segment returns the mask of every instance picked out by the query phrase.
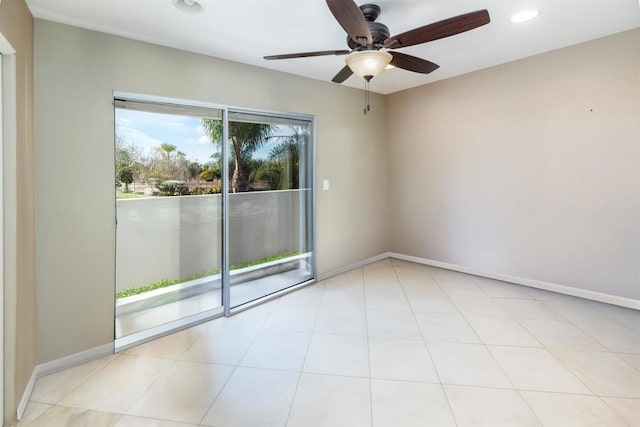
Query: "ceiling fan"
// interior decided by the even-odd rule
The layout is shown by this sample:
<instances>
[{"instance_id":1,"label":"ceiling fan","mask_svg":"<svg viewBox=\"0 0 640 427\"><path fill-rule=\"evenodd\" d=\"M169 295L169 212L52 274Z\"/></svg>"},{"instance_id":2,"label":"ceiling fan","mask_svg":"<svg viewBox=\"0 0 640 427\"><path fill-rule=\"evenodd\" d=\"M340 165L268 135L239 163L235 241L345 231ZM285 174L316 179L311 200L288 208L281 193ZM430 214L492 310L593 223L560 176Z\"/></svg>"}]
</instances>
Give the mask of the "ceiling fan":
<instances>
[{"instance_id":1,"label":"ceiling fan","mask_svg":"<svg viewBox=\"0 0 640 427\"><path fill-rule=\"evenodd\" d=\"M335 50L308 52L265 56L265 60L273 60L332 55L347 55L346 60L347 65L334 76L332 82L342 83L354 73L369 82L372 78L382 73L389 63L393 66L417 73L428 74L440 67L436 63L392 50L437 40L471 30L490 23L488 10L481 10L453 17L417 28L391 37L387 26L376 21L381 11L380 7L374 4L365 4L358 7L353 0L326 0L329 8L335 18L347 34L347 43L350 50Z\"/></svg>"}]
</instances>

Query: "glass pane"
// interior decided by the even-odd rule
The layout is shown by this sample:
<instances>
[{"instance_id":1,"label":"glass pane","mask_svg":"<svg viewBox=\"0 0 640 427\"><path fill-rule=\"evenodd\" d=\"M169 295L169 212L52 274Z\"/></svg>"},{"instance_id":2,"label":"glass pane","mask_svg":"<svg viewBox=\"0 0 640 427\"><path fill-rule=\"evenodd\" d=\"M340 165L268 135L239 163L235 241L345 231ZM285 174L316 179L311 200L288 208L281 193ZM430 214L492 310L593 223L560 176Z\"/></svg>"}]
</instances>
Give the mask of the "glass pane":
<instances>
[{"instance_id":1,"label":"glass pane","mask_svg":"<svg viewBox=\"0 0 640 427\"><path fill-rule=\"evenodd\" d=\"M221 140L212 140L206 126L221 128L221 111L143 103L128 102L116 104L115 116L116 154L116 195L117 217L116 252L116 339L125 336L211 311L221 311L222 302L221 291L222 206L221 187Z\"/></svg>"},{"instance_id":2,"label":"glass pane","mask_svg":"<svg viewBox=\"0 0 640 427\"><path fill-rule=\"evenodd\" d=\"M311 122L263 115L231 112L229 116L229 253L230 275L230 306L233 308L311 279L313 261L311 180L312 176Z\"/></svg>"}]
</instances>

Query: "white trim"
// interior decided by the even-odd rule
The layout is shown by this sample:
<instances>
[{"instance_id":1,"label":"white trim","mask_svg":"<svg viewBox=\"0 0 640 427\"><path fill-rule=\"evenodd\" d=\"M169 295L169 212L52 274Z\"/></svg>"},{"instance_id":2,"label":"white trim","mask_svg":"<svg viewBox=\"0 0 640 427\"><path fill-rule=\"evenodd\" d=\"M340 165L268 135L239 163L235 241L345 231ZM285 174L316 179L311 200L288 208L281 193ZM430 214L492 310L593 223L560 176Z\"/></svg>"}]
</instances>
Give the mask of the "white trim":
<instances>
[{"instance_id":1,"label":"white trim","mask_svg":"<svg viewBox=\"0 0 640 427\"><path fill-rule=\"evenodd\" d=\"M56 372L83 364L106 356L114 354L114 343L112 342L67 356L41 364L37 365L34 369L18 406L17 411L17 417L19 421L23 415L32 393L37 379L43 376L55 373Z\"/></svg>"},{"instance_id":2,"label":"white trim","mask_svg":"<svg viewBox=\"0 0 640 427\"><path fill-rule=\"evenodd\" d=\"M37 365L34 369L34 371L38 377L51 374L59 371L86 363L99 358L114 354L114 342L103 345L86 350L57 359Z\"/></svg>"},{"instance_id":3,"label":"white trim","mask_svg":"<svg viewBox=\"0 0 640 427\"><path fill-rule=\"evenodd\" d=\"M8 248L14 247L16 240L16 217L15 206L5 201L12 201L15 194L15 155L17 143L17 95L15 50L9 41L0 32L0 54L2 58L0 65L2 69L0 81L2 95L0 100L1 104L0 149L0 230L1 237L0 247L0 307L2 311L0 318L0 424L4 423L6 399L10 398L7 408L15 405L15 384L13 376L16 364L16 294L17 290L15 264L15 255ZM8 397L4 392L10 389Z\"/></svg>"},{"instance_id":4,"label":"white trim","mask_svg":"<svg viewBox=\"0 0 640 427\"><path fill-rule=\"evenodd\" d=\"M372 263L388 258L392 258L474 275L487 278L508 282L533 288L545 290L558 293L633 309L640 310L640 300L603 293L574 287L565 285L518 277L499 273L495 273L483 271L459 265L391 252L386 252L376 256L332 270L318 275L318 281L324 280L329 278Z\"/></svg>"},{"instance_id":5,"label":"white trim","mask_svg":"<svg viewBox=\"0 0 640 427\"><path fill-rule=\"evenodd\" d=\"M3 106L2 87L3 83L2 58L6 49L3 49L1 40L0 43L0 306L4 314L4 225L4 187L3 173L4 169L3 164L3 152L4 148L3 141ZM0 423L4 422L4 322L3 315L0 315L0 406ZM0 40L4 38L0 33Z\"/></svg>"},{"instance_id":6,"label":"white trim","mask_svg":"<svg viewBox=\"0 0 640 427\"><path fill-rule=\"evenodd\" d=\"M15 49L13 47L5 37L0 33L0 53L3 55L11 55L16 53Z\"/></svg>"},{"instance_id":7,"label":"white trim","mask_svg":"<svg viewBox=\"0 0 640 427\"><path fill-rule=\"evenodd\" d=\"M25 388L25 390L17 408L17 419L21 420L23 416L29 401L35 385L37 378L36 373L35 368Z\"/></svg>"},{"instance_id":8,"label":"white trim","mask_svg":"<svg viewBox=\"0 0 640 427\"><path fill-rule=\"evenodd\" d=\"M249 114L261 116L272 116L277 118L286 119L286 118L313 123L315 116L311 114L300 113L244 107L216 103L205 101L192 100L140 93L121 91L113 91L113 98L123 100L135 102L141 102L189 107L196 107L213 109L226 111L229 113L234 113Z\"/></svg>"},{"instance_id":9,"label":"white trim","mask_svg":"<svg viewBox=\"0 0 640 427\"><path fill-rule=\"evenodd\" d=\"M422 258L390 252L388 255L393 258L446 269L465 273L487 278L503 281L558 293L610 304L640 310L640 300L612 295L594 291L553 283L524 278L503 274L486 272L458 265Z\"/></svg>"},{"instance_id":10,"label":"white trim","mask_svg":"<svg viewBox=\"0 0 640 427\"><path fill-rule=\"evenodd\" d=\"M369 264L391 257L391 253L386 252L348 265L335 269L319 274L318 275L318 281L325 280L329 278L340 274L345 273L351 270L362 267Z\"/></svg>"}]
</instances>

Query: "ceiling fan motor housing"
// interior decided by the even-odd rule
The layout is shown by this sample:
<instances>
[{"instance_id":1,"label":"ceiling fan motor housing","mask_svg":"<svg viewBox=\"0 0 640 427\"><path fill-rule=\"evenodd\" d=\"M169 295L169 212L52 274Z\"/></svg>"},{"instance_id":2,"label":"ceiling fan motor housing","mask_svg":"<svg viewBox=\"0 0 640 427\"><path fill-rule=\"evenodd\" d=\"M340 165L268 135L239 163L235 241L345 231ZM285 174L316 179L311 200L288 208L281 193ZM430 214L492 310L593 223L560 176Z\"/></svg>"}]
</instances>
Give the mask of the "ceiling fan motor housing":
<instances>
[{"instance_id":1,"label":"ceiling fan motor housing","mask_svg":"<svg viewBox=\"0 0 640 427\"><path fill-rule=\"evenodd\" d=\"M390 37L390 33L387 26L378 22L373 22L380 16L381 9L378 5L372 4L364 4L359 7L363 14L366 20L373 38L373 45L377 48L381 47L386 39ZM347 43L350 49L354 50L362 50L363 48L360 44L354 41L347 35Z\"/></svg>"},{"instance_id":2,"label":"ceiling fan motor housing","mask_svg":"<svg viewBox=\"0 0 640 427\"><path fill-rule=\"evenodd\" d=\"M390 33L388 27L382 23L374 22L367 22L368 25L373 38L373 45L377 48L382 47L386 39L390 37ZM350 49L357 50L366 49L366 48L352 40L348 35L347 37L347 43Z\"/></svg>"},{"instance_id":3,"label":"ceiling fan motor housing","mask_svg":"<svg viewBox=\"0 0 640 427\"><path fill-rule=\"evenodd\" d=\"M366 21L372 22L376 20L380 14L381 10L381 9L378 5L372 4L364 4L360 6L359 7L365 17Z\"/></svg>"}]
</instances>

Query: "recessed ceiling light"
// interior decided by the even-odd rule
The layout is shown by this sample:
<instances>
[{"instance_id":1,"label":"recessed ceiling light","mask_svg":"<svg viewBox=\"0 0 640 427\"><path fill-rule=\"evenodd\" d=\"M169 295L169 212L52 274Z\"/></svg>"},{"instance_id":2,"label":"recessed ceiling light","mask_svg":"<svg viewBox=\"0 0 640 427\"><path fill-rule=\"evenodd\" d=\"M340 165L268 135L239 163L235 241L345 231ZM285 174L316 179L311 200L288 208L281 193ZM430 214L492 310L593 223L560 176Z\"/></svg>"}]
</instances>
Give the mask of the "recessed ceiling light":
<instances>
[{"instance_id":1,"label":"recessed ceiling light","mask_svg":"<svg viewBox=\"0 0 640 427\"><path fill-rule=\"evenodd\" d=\"M194 0L172 0L173 4L178 10L189 13L201 13L204 9L202 5L198 1Z\"/></svg>"},{"instance_id":2,"label":"recessed ceiling light","mask_svg":"<svg viewBox=\"0 0 640 427\"><path fill-rule=\"evenodd\" d=\"M521 12L520 12L512 16L510 20L514 23L519 23L527 21L532 19L538 16L539 12L536 10L526 10Z\"/></svg>"}]
</instances>

